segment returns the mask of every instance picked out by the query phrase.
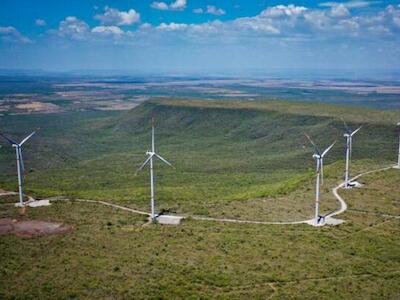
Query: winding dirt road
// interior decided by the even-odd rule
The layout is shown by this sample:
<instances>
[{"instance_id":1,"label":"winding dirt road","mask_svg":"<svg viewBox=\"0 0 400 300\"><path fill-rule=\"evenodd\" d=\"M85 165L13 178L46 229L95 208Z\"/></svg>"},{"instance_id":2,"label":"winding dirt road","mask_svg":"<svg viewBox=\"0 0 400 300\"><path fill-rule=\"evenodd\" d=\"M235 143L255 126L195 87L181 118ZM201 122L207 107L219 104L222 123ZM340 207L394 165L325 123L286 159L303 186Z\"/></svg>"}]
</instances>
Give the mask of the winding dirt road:
<instances>
[{"instance_id":1,"label":"winding dirt road","mask_svg":"<svg viewBox=\"0 0 400 300\"><path fill-rule=\"evenodd\" d=\"M309 224L311 220L310 219L297 221L286 221L278 222L280 221L271 222L265 221L243 220L223 218L215 218L193 215L183 215L184 218L190 218L195 220L204 221L228 222L233 223L255 224L272 225L288 225ZM338 190L344 187L344 181L332 189L332 193L339 202L340 208L326 215L325 218L336 216L345 212L348 207L344 199L339 195ZM150 217L150 214L146 212L115 204L109 202L97 200L81 199L75 199L75 201L84 202L95 203L115 208ZM355 177L351 178L351 181L354 181L365 175L377 172L388 170L392 168L392 166L378 169L361 173ZM70 199L57 197L48 199L48 200L53 201L70 201ZM16 195L16 192L2 191L4 192L0 192L0 196L12 195ZM35 199L29 196L29 201L35 201ZM391 216L389 217L400 218L400 216Z\"/></svg>"}]
</instances>

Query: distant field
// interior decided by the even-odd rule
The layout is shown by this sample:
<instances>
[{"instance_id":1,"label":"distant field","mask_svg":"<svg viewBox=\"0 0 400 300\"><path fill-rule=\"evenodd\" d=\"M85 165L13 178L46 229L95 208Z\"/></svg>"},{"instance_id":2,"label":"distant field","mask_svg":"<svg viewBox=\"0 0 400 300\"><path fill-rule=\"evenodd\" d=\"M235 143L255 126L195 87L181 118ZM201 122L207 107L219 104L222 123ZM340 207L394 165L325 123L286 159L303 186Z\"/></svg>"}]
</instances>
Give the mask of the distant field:
<instances>
[{"instance_id":1,"label":"distant field","mask_svg":"<svg viewBox=\"0 0 400 300\"><path fill-rule=\"evenodd\" d=\"M246 78L214 77L136 77L124 76L120 77L68 76L4 76L0 77L0 114L58 113L72 111L101 111L128 110L151 98L163 97L167 98L221 100L227 101L236 100L255 101L288 100L292 102L300 101L341 104L376 108L389 110L394 109L400 109L400 85L399 81L335 79L324 80L272 78Z\"/></svg>"}]
</instances>

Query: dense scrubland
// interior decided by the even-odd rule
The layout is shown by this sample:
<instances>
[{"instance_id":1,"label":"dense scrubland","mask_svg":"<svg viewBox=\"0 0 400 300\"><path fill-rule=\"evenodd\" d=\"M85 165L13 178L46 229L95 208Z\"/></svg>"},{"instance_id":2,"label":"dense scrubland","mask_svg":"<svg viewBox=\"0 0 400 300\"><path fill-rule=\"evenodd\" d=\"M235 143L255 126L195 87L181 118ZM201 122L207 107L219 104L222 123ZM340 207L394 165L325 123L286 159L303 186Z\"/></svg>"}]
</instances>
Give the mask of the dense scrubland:
<instances>
[{"instance_id":1,"label":"dense scrubland","mask_svg":"<svg viewBox=\"0 0 400 300\"><path fill-rule=\"evenodd\" d=\"M161 210L194 215L270 221L302 220L312 217L314 193L314 163L311 149L302 133L307 132L323 149L337 138L337 144L326 160L325 180L323 188L323 213L337 208L338 204L331 194L331 189L343 179L344 145L342 117L353 127L362 125L363 129L355 136L352 168L353 174L392 164L396 157L396 135L394 124L400 113L366 109L307 103L291 103L280 101L249 102L239 101L230 102L160 99L146 102L128 112L81 112L47 115L6 116L0 119L0 126L15 137L41 126L40 132L24 149L28 171L26 175L26 191L40 198L63 195L69 198L101 199L148 211L148 173L144 172L135 177L136 169L144 159L150 142L150 118L154 115L156 122L156 150L177 167L173 169L156 164L158 205ZM68 235L25 239L12 236L2 236L0 246L0 298L119 298L213 298L232 299L248 297L264 299L269 297L278 299L293 298L374 298L395 299L399 297L400 271L400 256L399 219L394 218L399 212L399 188L400 172L394 169L365 176L359 180L366 185L360 190L339 191L349 204L349 210L340 217L347 221L340 226L317 228L306 225L269 225L219 223L186 219L181 226L167 227L158 225L142 226L146 221L143 216L93 204L71 201L54 202L52 206L27 210L25 218L64 222L75 227ZM0 186L5 189L16 190L14 154L5 144L0 150ZM11 204L14 197L2 198L0 217L22 218Z\"/></svg>"}]
</instances>

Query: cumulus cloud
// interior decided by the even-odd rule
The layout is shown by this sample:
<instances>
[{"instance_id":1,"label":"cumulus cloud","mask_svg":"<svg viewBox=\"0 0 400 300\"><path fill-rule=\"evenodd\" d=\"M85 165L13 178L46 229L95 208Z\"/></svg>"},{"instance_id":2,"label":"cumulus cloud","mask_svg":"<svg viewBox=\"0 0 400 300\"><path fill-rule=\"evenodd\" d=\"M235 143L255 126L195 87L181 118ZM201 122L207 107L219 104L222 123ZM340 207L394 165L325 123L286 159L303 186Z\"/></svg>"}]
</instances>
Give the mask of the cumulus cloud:
<instances>
[{"instance_id":1,"label":"cumulus cloud","mask_svg":"<svg viewBox=\"0 0 400 300\"><path fill-rule=\"evenodd\" d=\"M176 0L168 5L167 3L163 2L156 1L151 3L150 7L160 10L183 10L186 8L187 2L186 0Z\"/></svg>"},{"instance_id":2,"label":"cumulus cloud","mask_svg":"<svg viewBox=\"0 0 400 300\"><path fill-rule=\"evenodd\" d=\"M152 2L150 6L155 9L162 10L168 10L169 8L168 4L167 4L164 2Z\"/></svg>"},{"instance_id":3,"label":"cumulus cloud","mask_svg":"<svg viewBox=\"0 0 400 300\"><path fill-rule=\"evenodd\" d=\"M308 8L303 6L289 5L280 5L268 7L255 16L238 18L226 21L217 20L209 22L192 24L190 23L164 22L157 26L147 23L140 25L134 32L124 31L117 25L103 25L90 28L85 22L74 17L68 17L59 24L58 36L68 37L77 40L104 38L109 38L114 41L123 42L134 36L137 43L139 38L145 41L154 38L156 40L169 37L197 41L211 42L213 38L219 41L229 41L245 39L279 39L283 42L314 40L323 40L343 38L353 39L358 38L392 38L400 39L400 5L390 5L383 9L367 10L363 13L354 13L346 5L337 4L316 8ZM203 7L202 11L198 10L197 13L207 13ZM124 22L111 22L119 24L124 24Z\"/></svg>"},{"instance_id":4,"label":"cumulus cloud","mask_svg":"<svg viewBox=\"0 0 400 300\"><path fill-rule=\"evenodd\" d=\"M87 37L90 32L90 29L88 24L74 16L68 16L64 20L60 22L59 27L56 33L57 33L58 36L63 37L70 38L76 40L83 40Z\"/></svg>"},{"instance_id":5,"label":"cumulus cloud","mask_svg":"<svg viewBox=\"0 0 400 300\"><path fill-rule=\"evenodd\" d=\"M102 25L117 26L130 25L136 23L140 21L140 14L133 9L131 9L128 11L120 11L117 9L107 7L104 8L104 12L103 14L99 14L94 17L95 19L99 20Z\"/></svg>"},{"instance_id":6,"label":"cumulus cloud","mask_svg":"<svg viewBox=\"0 0 400 300\"><path fill-rule=\"evenodd\" d=\"M158 26L155 28L159 30L170 31L184 30L185 29L189 27L187 26L191 26L183 23L182 23L177 23L171 22L173 23L165 24L167 23L162 23Z\"/></svg>"},{"instance_id":7,"label":"cumulus cloud","mask_svg":"<svg viewBox=\"0 0 400 300\"><path fill-rule=\"evenodd\" d=\"M300 6L296 6L292 4L288 5L279 5L272 7L268 8L261 13L261 16L270 18L291 17L295 17L299 16L304 13L307 9L306 7Z\"/></svg>"},{"instance_id":8,"label":"cumulus cloud","mask_svg":"<svg viewBox=\"0 0 400 300\"><path fill-rule=\"evenodd\" d=\"M197 8L193 9L193 12L199 14L207 13L208 14L219 16L224 15L226 14L225 10L222 9L212 5L207 5L207 6L205 9L201 8Z\"/></svg>"},{"instance_id":9,"label":"cumulus cloud","mask_svg":"<svg viewBox=\"0 0 400 300\"><path fill-rule=\"evenodd\" d=\"M175 2L171 3L169 7L173 10L182 10L186 8L187 1L185 0L176 0Z\"/></svg>"},{"instance_id":10,"label":"cumulus cloud","mask_svg":"<svg viewBox=\"0 0 400 300\"><path fill-rule=\"evenodd\" d=\"M343 18L346 17L350 16L350 12L349 11L346 7L346 6L342 4L339 4L331 7L330 15L333 17Z\"/></svg>"},{"instance_id":11,"label":"cumulus cloud","mask_svg":"<svg viewBox=\"0 0 400 300\"><path fill-rule=\"evenodd\" d=\"M218 8L215 6L211 5L207 5L207 7L206 12L210 14L219 16L221 15L225 15L226 13L223 9L219 8Z\"/></svg>"},{"instance_id":12,"label":"cumulus cloud","mask_svg":"<svg viewBox=\"0 0 400 300\"><path fill-rule=\"evenodd\" d=\"M35 25L38 26L46 26L47 24L45 20L41 19L36 19L35 21Z\"/></svg>"},{"instance_id":13,"label":"cumulus cloud","mask_svg":"<svg viewBox=\"0 0 400 300\"><path fill-rule=\"evenodd\" d=\"M120 28L116 26L97 26L93 28L92 28L91 32L100 36L105 37L112 36L110 37L119 38L124 34L124 31Z\"/></svg>"},{"instance_id":14,"label":"cumulus cloud","mask_svg":"<svg viewBox=\"0 0 400 300\"><path fill-rule=\"evenodd\" d=\"M21 43L25 44L28 43L32 43L32 41L28 38L23 35L14 27L10 26L5 26L7 27L0 27L0 40L4 42L10 42Z\"/></svg>"}]
</instances>

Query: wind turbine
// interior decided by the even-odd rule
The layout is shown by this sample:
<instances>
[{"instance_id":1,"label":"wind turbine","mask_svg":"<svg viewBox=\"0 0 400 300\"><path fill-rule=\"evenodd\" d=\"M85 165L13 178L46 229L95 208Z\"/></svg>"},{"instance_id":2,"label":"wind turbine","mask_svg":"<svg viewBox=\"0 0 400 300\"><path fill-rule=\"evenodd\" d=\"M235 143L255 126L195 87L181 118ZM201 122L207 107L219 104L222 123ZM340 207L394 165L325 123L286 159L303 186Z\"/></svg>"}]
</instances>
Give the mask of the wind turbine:
<instances>
[{"instance_id":1,"label":"wind turbine","mask_svg":"<svg viewBox=\"0 0 400 300\"><path fill-rule=\"evenodd\" d=\"M155 152L154 130L154 119L152 119L152 136L151 147L151 151L147 151L146 154L148 157L139 168L136 173L136 174L141 170L149 163L150 165L150 178L151 192L150 197L151 203L151 218L154 222L157 216L155 212L155 199L154 178L154 171L153 169L154 165L153 158L157 158L159 159L166 164L172 167L173 167L171 163L170 163Z\"/></svg>"},{"instance_id":2,"label":"wind turbine","mask_svg":"<svg viewBox=\"0 0 400 300\"><path fill-rule=\"evenodd\" d=\"M21 207L24 206L23 199L23 175L25 171L25 170L22 153L22 145L32 137L36 132L37 131L34 131L26 137L19 143L1 133L0 134L1 138L2 137L10 143L15 149L16 153L17 169L18 178L19 198L19 204Z\"/></svg>"},{"instance_id":3,"label":"wind turbine","mask_svg":"<svg viewBox=\"0 0 400 300\"><path fill-rule=\"evenodd\" d=\"M351 183L349 179L349 166L351 158L352 150L352 139L355 134L360 130L362 126L353 131L347 126L346 122L342 118L345 128L345 132L344 136L346 139L346 158L345 177L345 183L344 188L349 188L355 185Z\"/></svg>"},{"instance_id":4,"label":"wind turbine","mask_svg":"<svg viewBox=\"0 0 400 300\"><path fill-rule=\"evenodd\" d=\"M316 180L316 188L315 209L315 223L317 226L322 218L319 213L320 193L320 187L323 182L323 159L327 153L331 150L331 148L335 145L336 141L333 143L327 148L322 152L320 150L313 141L306 133L305 135L310 142L314 148L315 154L314 152L313 157L316 161L316 171L317 175Z\"/></svg>"},{"instance_id":5,"label":"wind turbine","mask_svg":"<svg viewBox=\"0 0 400 300\"><path fill-rule=\"evenodd\" d=\"M399 146L398 155L398 161L397 166L394 166L395 168L400 169L400 122L397 123L398 133Z\"/></svg>"}]
</instances>

